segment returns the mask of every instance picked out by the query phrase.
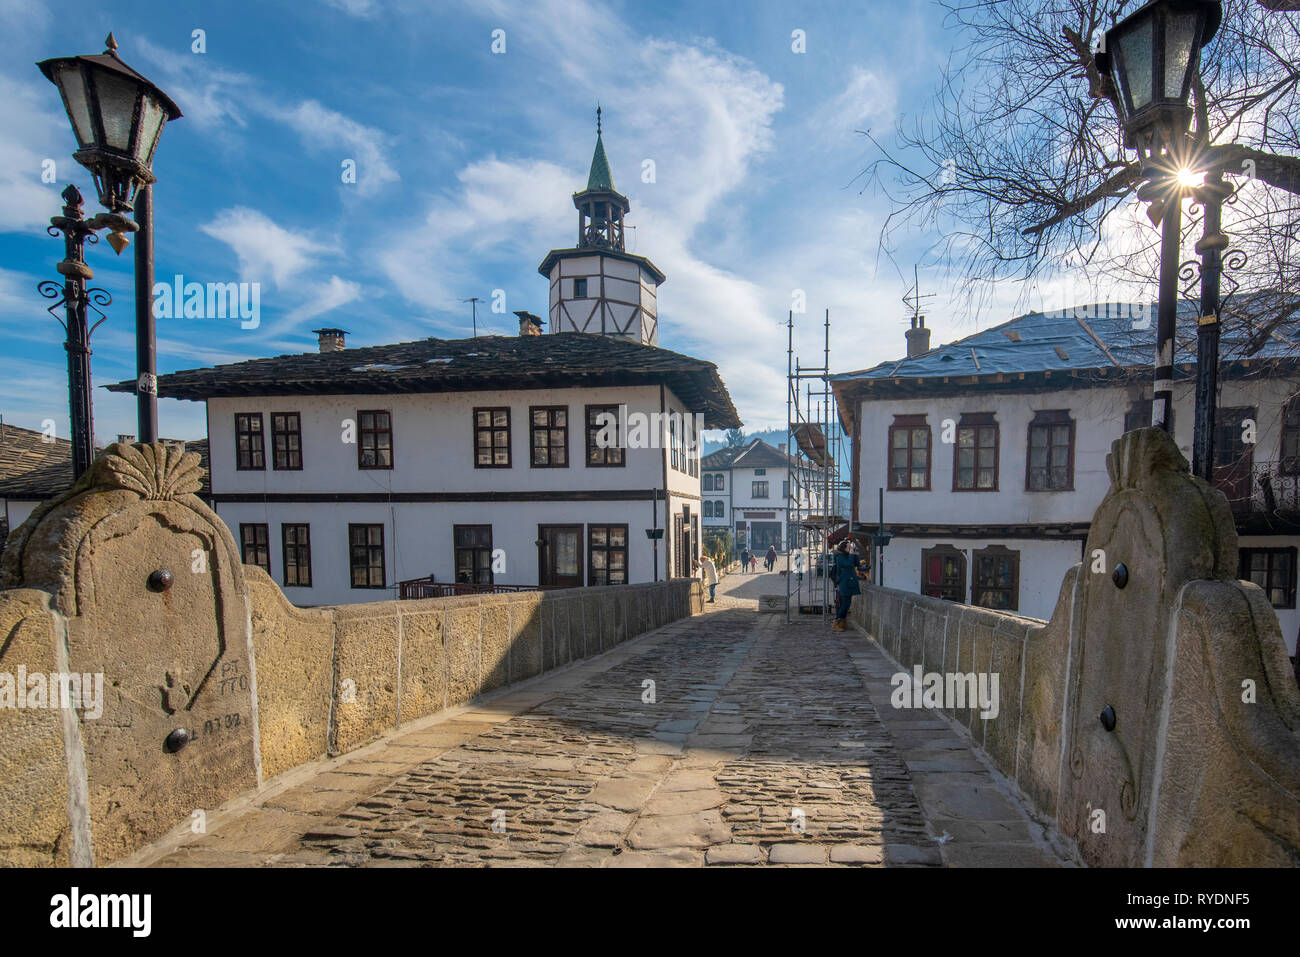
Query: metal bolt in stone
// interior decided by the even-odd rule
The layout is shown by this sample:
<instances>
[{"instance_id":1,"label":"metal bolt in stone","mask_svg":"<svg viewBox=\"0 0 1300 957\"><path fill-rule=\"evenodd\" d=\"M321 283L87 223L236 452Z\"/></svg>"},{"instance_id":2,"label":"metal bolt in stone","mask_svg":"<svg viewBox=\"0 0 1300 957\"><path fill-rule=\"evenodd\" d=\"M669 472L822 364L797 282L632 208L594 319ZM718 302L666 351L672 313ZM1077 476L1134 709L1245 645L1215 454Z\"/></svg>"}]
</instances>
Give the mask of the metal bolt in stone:
<instances>
[{"instance_id":1,"label":"metal bolt in stone","mask_svg":"<svg viewBox=\"0 0 1300 957\"><path fill-rule=\"evenodd\" d=\"M1113 732L1116 726L1116 714L1112 706L1106 705L1102 710L1099 716L1099 719L1104 729L1108 732Z\"/></svg>"}]
</instances>

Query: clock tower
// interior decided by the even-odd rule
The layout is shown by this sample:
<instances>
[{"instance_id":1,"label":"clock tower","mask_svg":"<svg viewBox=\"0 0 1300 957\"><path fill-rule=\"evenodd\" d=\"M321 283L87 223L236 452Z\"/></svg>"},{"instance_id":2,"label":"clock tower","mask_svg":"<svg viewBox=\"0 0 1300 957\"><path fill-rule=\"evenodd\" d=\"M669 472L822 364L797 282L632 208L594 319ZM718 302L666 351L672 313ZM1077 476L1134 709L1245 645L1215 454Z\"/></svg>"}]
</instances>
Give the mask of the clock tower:
<instances>
[{"instance_id":1,"label":"clock tower","mask_svg":"<svg viewBox=\"0 0 1300 957\"><path fill-rule=\"evenodd\" d=\"M601 111L597 109L597 139L586 188L572 196L578 215L578 241L573 248L551 250L538 269L550 281L549 322L551 332L579 332L604 335L657 346L657 287L667 278L648 258L626 252L624 218L630 209L629 199L616 190L603 143Z\"/></svg>"}]
</instances>

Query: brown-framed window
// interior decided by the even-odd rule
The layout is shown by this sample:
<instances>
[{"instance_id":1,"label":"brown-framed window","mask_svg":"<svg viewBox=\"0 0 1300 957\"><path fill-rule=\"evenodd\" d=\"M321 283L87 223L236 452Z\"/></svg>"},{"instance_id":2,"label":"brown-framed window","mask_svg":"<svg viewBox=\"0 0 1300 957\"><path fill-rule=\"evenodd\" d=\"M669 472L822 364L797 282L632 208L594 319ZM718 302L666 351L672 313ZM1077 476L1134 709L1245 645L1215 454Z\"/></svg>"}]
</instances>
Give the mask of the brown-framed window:
<instances>
[{"instance_id":1,"label":"brown-framed window","mask_svg":"<svg viewBox=\"0 0 1300 957\"><path fill-rule=\"evenodd\" d=\"M994 413L967 413L962 415L956 427L953 468L953 490L997 491L999 476L999 429Z\"/></svg>"},{"instance_id":2,"label":"brown-framed window","mask_svg":"<svg viewBox=\"0 0 1300 957\"><path fill-rule=\"evenodd\" d=\"M1280 444L1280 455L1279 470L1281 474L1289 476L1300 475L1300 397L1292 397L1283 405Z\"/></svg>"},{"instance_id":3,"label":"brown-framed window","mask_svg":"<svg viewBox=\"0 0 1300 957\"><path fill-rule=\"evenodd\" d=\"M359 410L358 415L358 466L362 469L393 469L393 434L391 413L386 410Z\"/></svg>"},{"instance_id":4,"label":"brown-framed window","mask_svg":"<svg viewBox=\"0 0 1300 957\"><path fill-rule=\"evenodd\" d=\"M1124 431L1129 432L1137 429L1152 426L1153 400L1148 398L1134 400L1125 415L1124 422Z\"/></svg>"},{"instance_id":5,"label":"brown-framed window","mask_svg":"<svg viewBox=\"0 0 1300 957\"><path fill-rule=\"evenodd\" d=\"M671 467L676 470L680 470L678 446L678 422L679 416L675 413L668 413L669 431L669 445L671 452Z\"/></svg>"},{"instance_id":6,"label":"brown-framed window","mask_svg":"<svg viewBox=\"0 0 1300 957\"><path fill-rule=\"evenodd\" d=\"M1073 490L1075 441L1075 425L1068 410L1037 411L1028 428L1028 444L1026 486L1028 491L1060 491Z\"/></svg>"},{"instance_id":7,"label":"brown-framed window","mask_svg":"<svg viewBox=\"0 0 1300 957\"><path fill-rule=\"evenodd\" d=\"M699 473L699 463L700 437L694 426L694 419L688 415L683 417L685 433L685 447L684 452L687 457L687 472L692 477L697 477Z\"/></svg>"},{"instance_id":8,"label":"brown-framed window","mask_svg":"<svg viewBox=\"0 0 1300 957\"><path fill-rule=\"evenodd\" d=\"M889 446L888 453L890 490L931 490L931 430L924 414L918 415L895 415L889 430Z\"/></svg>"},{"instance_id":9,"label":"brown-framed window","mask_svg":"<svg viewBox=\"0 0 1300 957\"><path fill-rule=\"evenodd\" d=\"M269 550L269 526L264 523L240 523L241 554L243 563L259 566L270 575Z\"/></svg>"},{"instance_id":10,"label":"brown-framed window","mask_svg":"<svg viewBox=\"0 0 1300 957\"><path fill-rule=\"evenodd\" d=\"M963 603L966 597L966 557L964 552L950 545L941 545L922 550L922 573L921 592L928 596Z\"/></svg>"},{"instance_id":11,"label":"brown-framed window","mask_svg":"<svg viewBox=\"0 0 1300 957\"><path fill-rule=\"evenodd\" d=\"M530 463L533 468L555 468L568 467L568 431L567 406L535 406L530 408L531 458Z\"/></svg>"},{"instance_id":12,"label":"brown-framed window","mask_svg":"<svg viewBox=\"0 0 1300 957\"><path fill-rule=\"evenodd\" d=\"M295 412L271 413L272 449L272 464L274 470L302 470L301 426L299 413Z\"/></svg>"},{"instance_id":13,"label":"brown-framed window","mask_svg":"<svg viewBox=\"0 0 1300 957\"><path fill-rule=\"evenodd\" d=\"M282 524L283 582L285 586L311 587L312 583L311 570L310 537L309 525L305 523Z\"/></svg>"},{"instance_id":14,"label":"brown-framed window","mask_svg":"<svg viewBox=\"0 0 1300 957\"><path fill-rule=\"evenodd\" d=\"M991 545L973 552L974 564L971 601L972 605L999 610L1014 611L1018 609L1020 553L1000 545Z\"/></svg>"},{"instance_id":15,"label":"brown-framed window","mask_svg":"<svg viewBox=\"0 0 1300 957\"><path fill-rule=\"evenodd\" d=\"M237 470L265 470L265 441L262 412L256 413L235 413L235 428L237 444Z\"/></svg>"},{"instance_id":16,"label":"brown-framed window","mask_svg":"<svg viewBox=\"0 0 1300 957\"><path fill-rule=\"evenodd\" d=\"M589 557L588 586L626 584L628 580L627 568L628 548L628 525L588 525L588 553Z\"/></svg>"},{"instance_id":17,"label":"brown-framed window","mask_svg":"<svg viewBox=\"0 0 1300 957\"><path fill-rule=\"evenodd\" d=\"M624 439L618 423L620 408L616 405L586 405L585 410L586 432L586 463L588 467L623 467L625 463ZM606 427L609 421L608 416L612 416L614 420L613 426L614 446L604 447L598 441L603 431L608 434Z\"/></svg>"},{"instance_id":18,"label":"brown-framed window","mask_svg":"<svg viewBox=\"0 0 1300 957\"><path fill-rule=\"evenodd\" d=\"M588 279L585 277L574 278L574 299L588 298Z\"/></svg>"},{"instance_id":19,"label":"brown-framed window","mask_svg":"<svg viewBox=\"0 0 1300 957\"><path fill-rule=\"evenodd\" d=\"M1247 440L1249 431L1253 431L1258 420L1256 407L1233 407L1221 406L1216 413L1213 464L1213 486L1224 493L1233 507L1248 506L1255 491L1254 468L1255 443Z\"/></svg>"},{"instance_id":20,"label":"brown-framed window","mask_svg":"<svg viewBox=\"0 0 1300 957\"><path fill-rule=\"evenodd\" d=\"M474 408L474 432L475 468L511 468L510 411L508 407Z\"/></svg>"},{"instance_id":21,"label":"brown-framed window","mask_svg":"<svg viewBox=\"0 0 1300 957\"><path fill-rule=\"evenodd\" d=\"M350 579L352 588L385 588L384 528L382 524L353 524L348 525L349 540Z\"/></svg>"},{"instance_id":22,"label":"brown-framed window","mask_svg":"<svg viewBox=\"0 0 1300 957\"><path fill-rule=\"evenodd\" d=\"M754 499L765 499L769 497L769 483L766 479L761 481L753 481L751 497Z\"/></svg>"},{"instance_id":23,"label":"brown-framed window","mask_svg":"<svg viewBox=\"0 0 1300 957\"><path fill-rule=\"evenodd\" d=\"M1260 586L1265 592L1274 608L1293 610L1296 606L1296 561L1297 549L1293 547L1277 548L1243 548L1239 550L1239 577L1243 580L1252 582Z\"/></svg>"},{"instance_id":24,"label":"brown-framed window","mask_svg":"<svg viewBox=\"0 0 1300 957\"><path fill-rule=\"evenodd\" d=\"M453 525L455 579L457 583L468 584L492 584L494 580L492 568L492 525Z\"/></svg>"}]
</instances>

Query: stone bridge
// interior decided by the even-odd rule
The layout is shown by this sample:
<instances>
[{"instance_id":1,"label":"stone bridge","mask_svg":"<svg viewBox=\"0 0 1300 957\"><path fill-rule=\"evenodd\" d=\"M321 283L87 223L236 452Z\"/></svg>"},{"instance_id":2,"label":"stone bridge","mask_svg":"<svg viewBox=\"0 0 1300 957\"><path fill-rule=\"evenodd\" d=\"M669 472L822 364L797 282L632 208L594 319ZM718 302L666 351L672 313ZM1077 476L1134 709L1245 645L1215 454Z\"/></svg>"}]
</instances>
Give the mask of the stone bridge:
<instances>
[{"instance_id":1,"label":"stone bridge","mask_svg":"<svg viewBox=\"0 0 1300 957\"><path fill-rule=\"evenodd\" d=\"M1065 580L1055 616L1046 623L871 587L854 608L855 629L834 634L820 618L760 613L758 595L785 591L779 576L729 575L708 605L695 581L298 610L260 570L242 565L228 530L195 496L197 461L161 446L111 446L69 492L38 510L11 540L0 567L0 674L104 676L100 706L5 708L0 681L0 863L37 865L288 866L656 865L1019 866L1300 864L1300 704L1274 617L1259 588L1233 580L1235 535L1223 496L1193 478L1166 435L1142 429L1120 439L1110 459L1112 487L1094 520L1088 551L1106 555L1107 575L1079 566ZM951 699L955 676L999 677L997 701Z\"/></svg>"}]
</instances>

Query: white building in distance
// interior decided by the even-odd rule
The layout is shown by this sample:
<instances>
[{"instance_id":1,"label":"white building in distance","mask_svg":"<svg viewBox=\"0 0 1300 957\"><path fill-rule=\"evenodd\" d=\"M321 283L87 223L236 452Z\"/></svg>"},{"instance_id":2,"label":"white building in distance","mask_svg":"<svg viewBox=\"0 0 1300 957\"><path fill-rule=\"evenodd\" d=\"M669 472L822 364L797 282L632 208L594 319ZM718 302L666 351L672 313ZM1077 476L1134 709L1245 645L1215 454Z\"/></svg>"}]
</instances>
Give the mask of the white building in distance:
<instances>
[{"instance_id":1,"label":"white building in distance","mask_svg":"<svg viewBox=\"0 0 1300 957\"><path fill-rule=\"evenodd\" d=\"M734 555L746 547L762 556L771 545L783 554L789 546L807 547L806 535L797 526L799 519L821 511L827 492L818 483L816 475L824 474L805 459L789 455L784 444L774 447L758 437L741 446L721 449L702 459L701 495L705 542L722 531L731 533Z\"/></svg>"}]
</instances>

